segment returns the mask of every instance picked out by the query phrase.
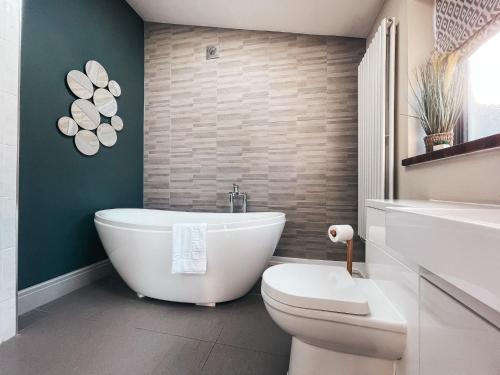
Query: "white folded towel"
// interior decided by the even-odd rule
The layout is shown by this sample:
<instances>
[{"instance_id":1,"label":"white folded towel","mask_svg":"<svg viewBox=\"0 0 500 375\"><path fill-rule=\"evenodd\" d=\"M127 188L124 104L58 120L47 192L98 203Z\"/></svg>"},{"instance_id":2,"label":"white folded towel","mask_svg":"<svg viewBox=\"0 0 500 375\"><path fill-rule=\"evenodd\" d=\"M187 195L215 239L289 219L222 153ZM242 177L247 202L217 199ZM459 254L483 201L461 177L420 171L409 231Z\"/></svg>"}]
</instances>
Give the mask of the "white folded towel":
<instances>
[{"instance_id":1,"label":"white folded towel","mask_svg":"<svg viewBox=\"0 0 500 375\"><path fill-rule=\"evenodd\" d=\"M178 224L173 224L173 240L172 263L171 274L202 274L206 273L207 265L206 237L207 227L207 223L180 223Z\"/></svg>"}]
</instances>

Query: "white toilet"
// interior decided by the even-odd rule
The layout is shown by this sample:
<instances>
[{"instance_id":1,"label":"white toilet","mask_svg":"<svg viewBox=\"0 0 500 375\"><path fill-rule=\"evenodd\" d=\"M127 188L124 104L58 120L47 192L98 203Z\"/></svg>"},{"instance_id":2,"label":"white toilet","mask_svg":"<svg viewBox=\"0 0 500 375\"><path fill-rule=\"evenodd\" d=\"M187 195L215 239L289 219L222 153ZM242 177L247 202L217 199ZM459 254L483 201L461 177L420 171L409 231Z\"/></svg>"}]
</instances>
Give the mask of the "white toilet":
<instances>
[{"instance_id":1,"label":"white toilet","mask_svg":"<svg viewBox=\"0 0 500 375\"><path fill-rule=\"evenodd\" d=\"M406 324L404 319L387 298L370 279L354 279L344 268L332 266L297 264L283 264L271 267L264 272L262 280L262 296L267 310L274 321L284 330L293 336L288 375L394 375L395 362L403 355L406 339Z\"/></svg>"}]
</instances>

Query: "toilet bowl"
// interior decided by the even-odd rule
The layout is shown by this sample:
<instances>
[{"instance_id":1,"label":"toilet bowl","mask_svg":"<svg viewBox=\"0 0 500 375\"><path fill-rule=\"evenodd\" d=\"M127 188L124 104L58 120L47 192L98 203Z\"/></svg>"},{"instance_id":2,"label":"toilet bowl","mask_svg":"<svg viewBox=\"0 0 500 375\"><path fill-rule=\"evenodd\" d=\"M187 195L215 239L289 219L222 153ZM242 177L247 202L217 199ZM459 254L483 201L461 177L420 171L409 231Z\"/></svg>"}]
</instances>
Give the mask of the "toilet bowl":
<instances>
[{"instance_id":1,"label":"toilet bowl","mask_svg":"<svg viewBox=\"0 0 500 375\"><path fill-rule=\"evenodd\" d=\"M371 279L353 279L345 269L340 267L303 264L282 264L271 267L264 272L262 279L262 295L267 311L276 323L293 337L288 375L365 375L387 375L394 374L395 363L404 353L406 338L406 321Z\"/></svg>"}]
</instances>

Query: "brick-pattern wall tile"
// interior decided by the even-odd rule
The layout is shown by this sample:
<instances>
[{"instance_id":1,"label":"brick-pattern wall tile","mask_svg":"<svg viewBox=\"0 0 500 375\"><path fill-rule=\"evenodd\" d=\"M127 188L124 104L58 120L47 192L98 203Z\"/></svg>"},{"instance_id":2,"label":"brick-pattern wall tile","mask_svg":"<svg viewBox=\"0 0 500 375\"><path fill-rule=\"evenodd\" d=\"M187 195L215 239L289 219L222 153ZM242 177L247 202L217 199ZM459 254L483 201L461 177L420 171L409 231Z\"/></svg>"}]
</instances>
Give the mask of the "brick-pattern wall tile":
<instances>
[{"instance_id":1,"label":"brick-pattern wall tile","mask_svg":"<svg viewBox=\"0 0 500 375\"><path fill-rule=\"evenodd\" d=\"M144 207L175 210L224 212L228 209L228 193L235 182L249 194L249 211L279 210L287 214L287 224L275 255L322 259L345 259L344 246L331 244L326 235L326 229L331 222L357 224L357 67L365 50L365 41L360 39L157 24L147 24L145 35L145 146ZM220 45L220 58L211 60L205 58L206 45ZM357 246L355 256L358 261L364 258L362 246Z\"/></svg>"}]
</instances>

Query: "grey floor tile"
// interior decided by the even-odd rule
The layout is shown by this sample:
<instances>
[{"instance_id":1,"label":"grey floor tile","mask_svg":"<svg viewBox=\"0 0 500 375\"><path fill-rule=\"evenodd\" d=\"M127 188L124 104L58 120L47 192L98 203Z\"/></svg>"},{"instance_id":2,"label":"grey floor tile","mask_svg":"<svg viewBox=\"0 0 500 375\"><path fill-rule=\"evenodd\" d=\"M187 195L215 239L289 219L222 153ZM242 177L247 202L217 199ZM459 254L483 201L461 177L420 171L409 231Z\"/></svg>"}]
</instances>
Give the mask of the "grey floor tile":
<instances>
[{"instance_id":1,"label":"grey floor tile","mask_svg":"<svg viewBox=\"0 0 500 375\"><path fill-rule=\"evenodd\" d=\"M262 279L260 277L259 279L254 285L250 291L249 294L252 294L261 295L261 283Z\"/></svg>"},{"instance_id":2,"label":"grey floor tile","mask_svg":"<svg viewBox=\"0 0 500 375\"><path fill-rule=\"evenodd\" d=\"M95 316L100 314L105 310L123 302L132 301L136 299L135 295L118 276L112 276L99 281L60 298L48 304L39 307L39 309L53 314L69 315L91 320L95 319Z\"/></svg>"},{"instance_id":3,"label":"grey floor tile","mask_svg":"<svg viewBox=\"0 0 500 375\"><path fill-rule=\"evenodd\" d=\"M128 300L116 301L110 306L99 313L93 316L93 318L100 321L117 323L138 328L196 339L208 341L216 341L223 327L224 322L228 319L230 313L231 307L229 306L220 305L215 308L201 307L191 304L184 304L146 299L141 300L132 298Z\"/></svg>"},{"instance_id":4,"label":"grey floor tile","mask_svg":"<svg viewBox=\"0 0 500 375\"><path fill-rule=\"evenodd\" d=\"M265 310L260 295L251 292L247 297L211 308L146 299L141 300L117 277L111 277L74 292L21 317L19 335L0 346L0 375L35 375L142 374L167 375L230 374L278 375L286 372L290 340L270 319ZM214 344L217 338L231 346Z\"/></svg>"},{"instance_id":5,"label":"grey floor tile","mask_svg":"<svg viewBox=\"0 0 500 375\"><path fill-rule=\"evenodd\" d=\"M230 315L230 309L220 305L215 308L205 307L201 307L189 304L163 303L156 305L154 309L148 309L148 313L142 313L137 319L135 323L136 327L148 329L159 332L167 333L195 339L205 340L215 342L219 336L223 328L224 324L228 319Z\"/></svg>"},{"instance_id":6,"label":"grey floor tile","mask_svg":"<svg viewBox=\"0 0 500 375\"><path fill-rule=\"evenodd\" d=\"M109 325L102 322L86 320L82 325L75 318L62 321L58 318L50 317L41 324L35 324L29 327L15 339L9 341L0 347L0 368L5 375L25 375L29 374L48 375L94 374L98 375L113 374L127 375L156 374L197 374L206 360L212 346L211 343L137 329L117 324Z\"/></svg>"},{"instance_id":7,"label":"grey floor tile","mask_svg":"<svg viewBox=\"0 0 500 375\"><path fill-rule=\"evenodd\" d=\"M25 375L38 374L42 375L50 373L46 367L42 367L38 358L27 353L25 348L18 342L14 342L12 339L2 344L0 348L0 367L2 375Z\"/></svg>"},{"instance_id":8,"label":"grey floor tile","mask_svg":"<svg viewBox=\"0 0 500 375\"><path fill-rule=\"evenodd\" d=\"M36 309L27 313L20 316L19 315L18 322L18 331L22 331L23 330L32 324L37 322L41 319L42 319L48 316L48 312Z\"/></svg>"},{"instance_id":9,"label":"grey floor tile","mask_svg":"<svg viewBox=\"0 0 500 375\"><path fill-rule=\"evenodd\" d=\"M196 340L181 338L177 338L176 345L172 347L155 367L151 373L153 375L196 375L200 374L201 369L208 359L211 349L215 344Z\"/></svg>"},{"instance_id":10,"label":"grey floor tile","mask_svg":"<svg viewBox=\"0 0 500 375\"><path fill-rule=\"evenodd\" d=\"M140 375L144 374L167 375L193 375L198 374L206 360L213 344L206 342L137 329L127 329L120 334L112 334L107 342L102 345L93 348L91 352L84 357L91 357L93 361L79 361L81 367L76 371L71 374L107 374Z\"/></svg>"},{"instance_id":11,"label":"grey floor tile","mask_svg":"<svg viewBox=\"0 0 500 375\"><path fill-rule=\"evenodd\" d=\"M288 372L288 356L276 355L248 350L219 344L216 344L211 353L201 372L202 375L284 375Z\"/></svg>"},{"instance_id":12,"label":"grey floor tile","mask_svg":"<svg viewBox=\"0 0 500 375\"><path fill-rule=\"evenodd\" d=\"M250 295L240 300L234 306L230 317L226 322L217 342L220 343L258 351L284 355L289 355L291 344L291 337L275 324L265 309L262 299L260 295Z\"/></svg>"}]
</instances>

